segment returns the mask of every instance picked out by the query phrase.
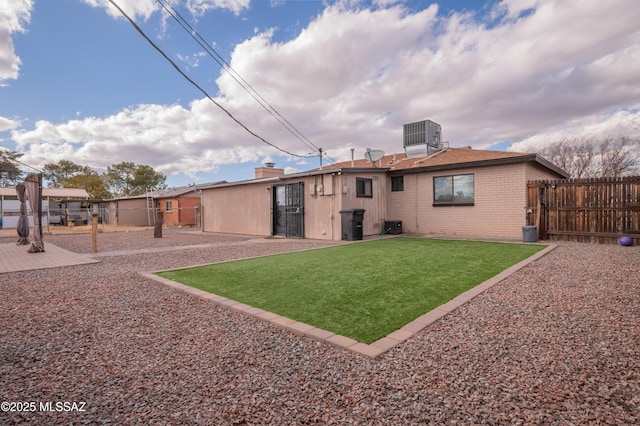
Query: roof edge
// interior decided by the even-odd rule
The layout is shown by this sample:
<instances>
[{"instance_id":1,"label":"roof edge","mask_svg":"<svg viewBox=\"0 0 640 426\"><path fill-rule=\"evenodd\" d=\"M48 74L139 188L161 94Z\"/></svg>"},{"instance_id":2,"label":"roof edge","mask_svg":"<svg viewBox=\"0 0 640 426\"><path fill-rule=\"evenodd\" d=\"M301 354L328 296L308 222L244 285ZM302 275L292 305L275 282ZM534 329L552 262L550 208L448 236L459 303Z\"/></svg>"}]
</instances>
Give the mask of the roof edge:
<instances>
[{"instance_id":1,"label":"roof edge","mask_svg":"<svg viewBox=\"0 0 640 426\"><path fill-rule=\"evenodd\" d=\"M319 170L314 170L288 174L266 178L253 179L231 182L224 182L207 186L200 187L201 190L216 188L251 184L277 182L294 178L341 173L359 173L370 172L368 173L376 172L387 173L391 170L389 168L375 167L370 168L330 168Z\"/></svg>"},{"instance_id":2,"label":"roof edge","mask_svg":"<svg viewBox=\"0 0 640 426\"><path fill-rule=\"evenodd\" d=\"M419 167L415 168L396 170L398 171L390 170L389 175L400 175L409 174L432 171L451 170L466 168L491 166L497 165L513 164L527 162L534 162L564 177L568 176L566 172L542 157L535 153L503 158L497 158L486 160L480 160L458 163Z\"/></svg>"}]
</instances>

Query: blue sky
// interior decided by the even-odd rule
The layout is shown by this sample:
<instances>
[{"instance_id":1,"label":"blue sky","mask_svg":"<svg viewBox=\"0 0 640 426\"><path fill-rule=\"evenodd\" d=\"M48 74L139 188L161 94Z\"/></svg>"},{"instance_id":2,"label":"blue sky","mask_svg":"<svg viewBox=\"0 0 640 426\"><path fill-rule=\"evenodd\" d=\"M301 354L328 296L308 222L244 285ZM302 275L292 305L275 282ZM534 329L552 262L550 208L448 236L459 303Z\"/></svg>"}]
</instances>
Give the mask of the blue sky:
<instances>
[{"instance_id":1,"label":"blue sky","mask_svg":"<svg viewBox=\"0 0 640 426\"><path fill-rule=\"evenodd\" d=\"M110 165L125 161L149 165L166 174L168 185L252 179L254 168L269 160L291 173L319 166L317 147L327 152L323 164L349 159L352 147L360 159L367 148L402 153L402 124L428 118L441 124L444 138L452 146L471 146L478 149L533 150L560 138L619 136L640 137L640 11L635 0L512 0L483 2L469 1L414 1L166 0L229 65L300 134L295 135L272 116L244 89L162 9L160 0L114 0L136 21L153 42L222 107L261 138L251 135L189 83L105 0L0 0L0 147L25 154L22 161L35 167L65 159L103 171ZM260 138L290 154L276 150Z\"/></svg>"}]
</instances>

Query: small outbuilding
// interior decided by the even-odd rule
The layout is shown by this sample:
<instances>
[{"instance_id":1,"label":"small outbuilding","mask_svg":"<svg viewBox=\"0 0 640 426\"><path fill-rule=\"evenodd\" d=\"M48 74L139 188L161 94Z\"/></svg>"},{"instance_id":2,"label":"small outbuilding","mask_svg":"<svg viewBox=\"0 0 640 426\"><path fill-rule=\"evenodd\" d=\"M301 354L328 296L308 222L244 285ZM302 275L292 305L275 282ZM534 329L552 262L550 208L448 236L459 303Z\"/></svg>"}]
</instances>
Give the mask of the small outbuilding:
<instances>
[{"instance_id":1,"label":"small outbuilding","mask_svg":"<svg viewBox=\"0 0 640 426\"><path fill-rule=\"evenodd\" d=\"M71 220L86 220L89 214L89 195L85 189L73 188L43 188L42 193L42 205L43 211L42 226L53 225L57 224L66 219L72 218ZM0 228L9 229L16 228L20 214L20 203L18 199L15 187L4 187L0 189ZM29 211L30 221L31 227L33 224L33 214Z\"/></svg>"}]
</instances>

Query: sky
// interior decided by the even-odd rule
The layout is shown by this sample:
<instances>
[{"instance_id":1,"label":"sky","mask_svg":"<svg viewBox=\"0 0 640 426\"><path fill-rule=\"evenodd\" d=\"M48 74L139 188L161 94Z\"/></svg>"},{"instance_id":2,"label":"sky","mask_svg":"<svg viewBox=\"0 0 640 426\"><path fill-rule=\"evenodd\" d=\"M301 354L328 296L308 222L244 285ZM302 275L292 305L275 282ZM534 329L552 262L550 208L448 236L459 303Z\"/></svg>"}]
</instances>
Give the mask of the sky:
<instances>
[{"instance_id":1,"label":"sky","mask_svg":"<svg viewBox=\"0 0 640 426\"><path fill-rule=\"evenodd\" d=\"M439 124L448 146L532 152L560 139L614 136L640 137L640 10L637 0L495 0L491 1L349 0L113 0L138 26L142 35L109 0L0 0L0 148L22 153L21 162L36 169L65 159L104 173L107 167L125 161L148 165L167 176L168 186L253 179L254 169L269 161L291 173L350 159L352 147L356 158L363 158L367 148L402 154L402 124L429 119Z\"/></svg>"}]
</instances>

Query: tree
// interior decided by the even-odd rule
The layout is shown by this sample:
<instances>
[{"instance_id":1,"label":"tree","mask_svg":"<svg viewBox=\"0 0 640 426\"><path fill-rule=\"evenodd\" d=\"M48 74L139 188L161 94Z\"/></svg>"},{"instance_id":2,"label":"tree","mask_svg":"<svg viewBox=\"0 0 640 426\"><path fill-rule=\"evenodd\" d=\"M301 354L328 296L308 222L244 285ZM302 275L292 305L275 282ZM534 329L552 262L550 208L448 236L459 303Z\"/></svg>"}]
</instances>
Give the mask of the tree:
<instances>
[{"instance_id":1,"label":"tree","mask_svg":"<svg viewBox=\"0 0 640 426\"><path fill-rule=\"evenodd\" d=\"M82 166L67 160L62 160L57 163L45 164L43 176L52 187L82 188L86 190L93 199L102 199L125 196L131 196L143 194L147 188L161 189L167 186L163 184L167 177L163 174L146 165L137 165L132 162L124 162L107 167L107 172L99 174L88 166Z\"/></svg>"},{"instance_id":2,"label":"tree","mask_svg":"<svg viewBox=\"0 0 640 426\"><path fill-rule=\"evenodd\" d=\"M562 139L537 151L542 156L567 172L573 178L619 177L637 172L640 155L640 142L624 136L619 138L607 137L602 139L586 138Z\"/></svg>"},{"instance_id":3,"label":"tree","mask_svg":"<svg viewBox=\"0 0 640 426\"><path fill-rule=\"evenodd\" d=\"M21 154L0 148L0 186L8 186L15 185L19 179L21 174L20 168L18 166L17 159L23 155Z\"/></svg>"},{"instance_id":4,"label":"tree","mask_svg":"<svg viewBox=\"0 0 640 426\"><path fill-rule=\"evenodd\" d=\"M68 177L60 179L61 187L70 188L81 188L85 189L92 199L108 199L112 197L105 184L103 176L92 170L91 170Z\"/></svg>"},{"instance_id":5,"label":"tree","mask_svg":"<svg viewBox=\"0 0 640 426\"><path fill-rule=\"evenodd\" d=\"M57 163L47 163L43 168L43 178L48 182L50 187L64 187L63 181L79 174L89 174L92 170L87 166L82 166L68 160L61 160Z\"/></svg>"},{"instance_id":6,"label":"tree","mask_svg":"<svg viewBox=\"0 0 640 426\"><path fill-rule=\"evenodd\" d=\"M124 162L108 167L106 174L106 182L114 196L133 196L143 194L148 188L159 189L166 187L165 183L166 179L165 175L156 171L148 165L137 165L132 162Z\"/></svg>"},{"instance_id":7,"label":"tree","mask_svg":"<svg viewBox=\"0 0 640 426\"><path fill-rule=\"evenodd\" d=\"M600 168L599 172L601 176L608 176L617 177L628 174L637 172L638 160L640 157L640 141L634 141L627 137L622 137L617 139L607 138L601 142L598 153L598 161Z\"/></svg>"},{"instance_id":8,"label":"tree","mask_svg":"<svg viewBox=\"0 0 640 426\"><path fill-rule=\"evenodd\" d=\"M156 171L148 165L137 165L132 182L132 192L139 194L144 193L148 188L159 189L165 188L166 175Z\"/></svg>"},{"instance_id":9,"label":"tree","mask_svg":"<svg viewBox=\"0 0 640 426\"><path fill-rule=\"evenodd\" d=\"M132 162L121 162L121 163L108 166L105 178L107 186L108 186L112 194L117 197L134 195L136 194L131 194L131 184L135 171L136 165Z\"/></svg>"}]
</instances>

